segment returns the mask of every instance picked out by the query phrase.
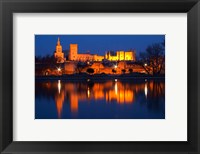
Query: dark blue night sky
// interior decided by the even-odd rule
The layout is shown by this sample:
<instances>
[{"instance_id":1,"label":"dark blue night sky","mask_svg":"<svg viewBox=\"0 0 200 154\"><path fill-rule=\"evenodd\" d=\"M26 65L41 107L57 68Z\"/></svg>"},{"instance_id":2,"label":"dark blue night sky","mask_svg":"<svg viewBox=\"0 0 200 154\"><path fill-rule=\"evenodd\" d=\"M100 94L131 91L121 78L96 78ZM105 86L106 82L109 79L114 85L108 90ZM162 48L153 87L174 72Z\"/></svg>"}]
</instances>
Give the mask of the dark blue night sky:
<instances>
[{"instance_id":1,"label":"dark blue night sky","mask_svg":"<svg viewBox=\"0 0 200 154\"><path fill-rule=\"evenodd\" d=\"M55 50L56 45L58 37L60 37L60 39L63 50L68 50L70 44L78 44L78 53L84 53L89 51L91 54L95 54L104 55L106 51L113 51L122 50L127 51L131 49L135 49L137 54L140 52L146 51L145 50L149 44L150 45L154 43L159 43L165 41L165 35L35 35L35 50L36 56L41 56L52 55Z\"/></svg>"}]
</instances>

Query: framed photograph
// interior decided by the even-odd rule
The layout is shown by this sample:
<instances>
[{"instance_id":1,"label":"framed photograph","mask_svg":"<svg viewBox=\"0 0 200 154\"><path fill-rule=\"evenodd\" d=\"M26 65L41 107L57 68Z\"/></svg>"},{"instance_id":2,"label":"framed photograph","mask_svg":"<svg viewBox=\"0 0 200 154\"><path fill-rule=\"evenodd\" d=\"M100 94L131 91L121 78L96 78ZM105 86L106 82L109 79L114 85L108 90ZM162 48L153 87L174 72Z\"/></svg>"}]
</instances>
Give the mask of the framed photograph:
<instances>
[{"instance_id":1,"label":"framed photograph","mask_svg":"<svg viewBox=\"0 0 200 154\"><path fill-rule=\"evenodd\" d=\"M0 52L0 72L1 76L0 81L1 127L1 153L81 153L85 152L100 153L176 153L182 154L189 153L200 154L199 119L199 69L199 28L200 4L198 0L189 1L183 0L177 1L163 0L149 1L123 0L102 1L96 0L92 1L48 0L1 0L0 5L1 14L0 19Z\"/></svg>"}]
</instances>

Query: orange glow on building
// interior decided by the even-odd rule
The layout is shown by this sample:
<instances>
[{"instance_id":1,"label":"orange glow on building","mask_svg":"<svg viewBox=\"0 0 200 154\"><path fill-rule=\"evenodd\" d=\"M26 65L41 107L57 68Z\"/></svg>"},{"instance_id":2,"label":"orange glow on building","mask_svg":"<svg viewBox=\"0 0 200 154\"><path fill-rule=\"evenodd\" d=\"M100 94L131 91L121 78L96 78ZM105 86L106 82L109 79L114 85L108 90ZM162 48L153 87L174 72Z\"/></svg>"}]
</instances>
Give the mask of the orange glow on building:
<instances>
[{"instance_id":1,"label":"orange glow on building","mask_svg":"<svg viewBox=\"0 0 200 154\"><path fill-rule=\"evenodd\" d=\"M126 51L128 52L122 51L118 51L117 50L116 55L111 55L110 51L109 53L108 51L105 55L105 59L112 61L124 61L122 60L131 61L135 61L136 59L135 51Z\"/></svg>"},{"instance_id":2,"label":"orange glow on building","mask_svg":"<svg viewBox=\"0 0 200 154\"><path fill-rule=\"evenodd\" d=\"M112 61L124 61L122 60L131 61L135 61L136 59L135 51L117 51L115 56L111 55L110 52L108 52L104 55L103 56L95 54L85 53L78 53L78 44L70 44L69 52L69 56L68 57L69 61L100 61L100 62L104 59L106 59ZM64 57L64 53L62 51L62 47L60 43L60 41L59 37L57 43L56 48L56 52L54 53L54 57L58 59L58 63L60 59L63 63Z\"/></svg>"},{"instance_id":3,"label":"orange glow on building","mask_svg":"<svg viewBox=\"0 0 200 154\"><path fill-rule=\"evenodd\" d=\"M70 74L83 73L87 73L87 69L89 68L93 68L94 70L94 74L125 74L130 73L129 69L132 69L132 72L142 73L146 72L143 67L137 64L133 64L136 60L136 51L134 50L125 51L121 50L122 51L116 51L116 53L109 52L105 52L105 55L92 54L88 53L78 53L78 44L70 44L69 49L68 59L66 62L66 59L62 50L62 46L61 45L60 40L58 37L56 48L56 52L55 50L54 56L58 64L59 63L64 63L64 66L62 70L58 72L57 70L51 69L46 69L42 71L42 75L46 76L51 75L55 75ZM118 63L114 66L108 65L104 65L102 62L103 60L114 61ZM88 62L88 64L88 65L82 68L77 66L79 61L84 62ZM40 75L40 72L36 73ZM122 73L122 70L126 70L124 71ZM92 66L90 65L89 64L92 64ZM115 72L113 70L114 68Z\"/></svg>"},{"instance_id":4,"label":"orange glow on building","mask_svg":"<svg viewBox=\"0 0 200 154\"><path fill-rule=\"evenodd\" d=\"M70 44L69 56L69 60L76 61L77 60L78 50L78 44Z\"/></svg>"},{"instance_id":5,"label":"orange glow on building","mask_svg":"<svg viewBox=\"0 0 200 154\"><path fill-rule=\"evenodd\" d=\"M83 53L81 54L77 54L76 60L85 62L86 61L94 61L94 55L87 53Z\"/></svg>"},{"instance_id":6,"label":"orange glow on building","mask_svg":"<svg viewBox=\"0 0 200 154\"><path fill-rule=\"evenodd\" d=\"M99 62L94 62L96 63L93 63L91 67L89 67L94 69L94 73L97 74L97 73L101 73L104 68L103 64Z\"/></svg>"},{"instance_id":7,"label":"orange glow on building","mask_svg":"<svg viewBox=\"0 0 200 154\"><path fill-rule=\"evenodd\" d=\"M72 61L102 61L104 58L104 56L101 56L96 54L94 55L95 54L85 53L78 53L78 44L70 44L69 56L69 60Z\"/></svg>"},{"instance_id":8,"label":"orange glow on building","mask_svg":"<svg viewBox=\"0 0 200 154\"><path fill-rule=\"evenodd\" d=\"M57 45L56 46L56 50L54 54L54 56L57 60L58 63L63 63L65 61L64 54L62 51L62 47L60 43L60 39L58 37Z\"/></svg>"},{"instance_id":9,"label":"orange glow on building","mask_svg":"<svg viewBox=\"0 0 200 154\"><path fill-rule=\"evenodd\" d=\"M104 56L101 56L96 54L93 56L95 62L96 61L102 61L104 58Z\"/></svg>"}]
</instances>

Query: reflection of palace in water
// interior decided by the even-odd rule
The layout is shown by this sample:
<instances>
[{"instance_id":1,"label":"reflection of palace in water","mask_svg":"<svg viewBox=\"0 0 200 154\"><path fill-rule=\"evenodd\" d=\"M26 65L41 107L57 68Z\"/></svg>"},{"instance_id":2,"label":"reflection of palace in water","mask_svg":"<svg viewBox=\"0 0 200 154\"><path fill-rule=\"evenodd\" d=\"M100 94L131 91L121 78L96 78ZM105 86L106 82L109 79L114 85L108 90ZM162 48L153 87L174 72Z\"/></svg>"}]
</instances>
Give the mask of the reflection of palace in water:
<instances>
[{"instance_id":1,"label":"reflection of palace in water","mask_svg":"<svg viewBox=\"0 0 200 154\"><path fill-rule=\"evenodd\" d=\"M66 101L70 103L70 109L72 113L74 113L78 112L78 108L80 103L89 102L92 100L103 100L107 103L130 104L134 103L135 102L135 98L138 93L142 93L145 97L146 98L155 98L159 96L164 96L165 94L165 86L164 82L157 82L153 81L145 82L143 81L138 83L122 82L115 80L116 81L99 82L95 82L95 83L88 81L90 82L84 83L79 82L77 83L67 82L63 82L59 80L56 82L49 82L45 84L43 82L40 88L43 91L49 92L53 90L54 98L57 110L58 116L59 117L61 117L63 106Z\"/></svg>"}]
</instances>

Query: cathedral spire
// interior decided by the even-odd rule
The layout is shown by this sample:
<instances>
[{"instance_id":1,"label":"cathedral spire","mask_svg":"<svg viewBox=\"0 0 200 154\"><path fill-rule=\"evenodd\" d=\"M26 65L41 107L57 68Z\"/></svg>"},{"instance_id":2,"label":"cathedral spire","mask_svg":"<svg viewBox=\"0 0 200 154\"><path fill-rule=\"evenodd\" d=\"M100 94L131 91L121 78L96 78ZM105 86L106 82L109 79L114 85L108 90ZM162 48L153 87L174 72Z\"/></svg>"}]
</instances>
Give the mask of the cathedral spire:
<instances>
[{"instance_id":1,"label":"cathedral spire","mask_svg":"<svg viewBox=\"0 0 200 154\"><path fill-rule=\"evenodd\" d=\"M60 46L60 38L58 37L57 45Z\"/></svg>"}]
</instances>

